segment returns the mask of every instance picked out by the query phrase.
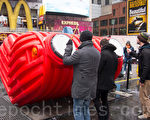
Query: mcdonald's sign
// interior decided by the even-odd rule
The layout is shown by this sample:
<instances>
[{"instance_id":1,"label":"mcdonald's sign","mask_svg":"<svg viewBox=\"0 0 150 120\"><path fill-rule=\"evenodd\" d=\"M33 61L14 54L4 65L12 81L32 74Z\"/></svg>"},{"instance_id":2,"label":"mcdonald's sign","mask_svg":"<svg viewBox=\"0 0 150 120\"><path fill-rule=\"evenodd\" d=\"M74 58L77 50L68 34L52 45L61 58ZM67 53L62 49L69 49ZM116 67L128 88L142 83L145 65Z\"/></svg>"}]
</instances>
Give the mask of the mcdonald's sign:
<instances>
[{"instance_id":1,"label":"mcdonald's sign","mask_svg":"<svg viewBox=\"0 0 150 120\"><path fill-rule=\"evenodd\" d=\"M2 5L5 3L8 13L9 22L10 28L10 30L15 30L17 25L17 20L19 13L21 5L23 5L25 10L26 17L27 23L27 27L29 31L32 31L33 28L32 23L31 15L29 6L28 5L25 0L19 0L16 6L15 7L14 11L13 12L12 7L9 1L7 0L0 0L0 10L1 12Z\"/></svg>"}]
</instances>

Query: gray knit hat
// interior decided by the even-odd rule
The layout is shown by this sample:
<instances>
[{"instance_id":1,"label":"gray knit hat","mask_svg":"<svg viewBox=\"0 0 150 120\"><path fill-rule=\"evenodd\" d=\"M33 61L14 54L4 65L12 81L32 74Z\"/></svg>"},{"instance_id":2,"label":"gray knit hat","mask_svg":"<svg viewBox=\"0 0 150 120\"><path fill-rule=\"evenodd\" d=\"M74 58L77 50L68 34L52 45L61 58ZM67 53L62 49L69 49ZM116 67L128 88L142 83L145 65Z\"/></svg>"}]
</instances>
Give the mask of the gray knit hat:
<instances>
[{"instance_id":1,"label":"gray knit hat","mask_svg":"<svg viewBox=\"0 0 150 120\"><path fill-rule=\"evenodd\" d=\"M148 35L146 32L141 32L137 37L139 40L140 41L144 43L148 43L149 36Z\"/></svg>"}]
</instances>

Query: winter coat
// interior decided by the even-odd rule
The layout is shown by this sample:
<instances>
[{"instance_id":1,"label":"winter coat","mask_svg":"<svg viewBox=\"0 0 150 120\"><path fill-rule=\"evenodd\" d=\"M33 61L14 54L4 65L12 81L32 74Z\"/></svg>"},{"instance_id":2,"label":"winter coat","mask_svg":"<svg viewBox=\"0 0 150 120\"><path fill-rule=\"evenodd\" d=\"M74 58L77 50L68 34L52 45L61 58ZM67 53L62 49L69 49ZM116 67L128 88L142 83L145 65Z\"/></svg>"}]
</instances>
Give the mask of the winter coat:
<instances>
[{"instance_id":1,"label":"winter coat","mask_svg":"<svg viewBox=\"0 0 150 120\"><path fill-rule=\"evenodd\" d=\"M134 58L135 56L138 60L139 68L138 75L140 78L140 82L143 83L146 81L144 80L150 80L150 44L148 43L145 44L141 47L139 49L139 53L133 52L133 51L129 54L132 55Z\"/></svg>"},{"instance_id":2,"label":"winter coat","mask_svg":"<svg viewBox=\"0 0 150 120\"><path fill-rule=\"evenodd\" d=\"M95 98L96 96L97 78L98 69L100 58L100 54L98 50L94 47L92 41L84 41L86 42L82 42L82 43L79 47L77 51L75 51L73 55L71 55L72 49L72 45L67 45L63 59L63 63L66 65L73 65L73 75L72 92L72 97L77 99L90 100Z\"/></svg>"},{"instance_id":3,"label":"winter coat","mask_svg":"<svg viewBox=\"0 0 150 120\"><path fill-rule=\"evenodd\" d=\"M127 48L125 46L123 49L124 54L124 58L128 60L132 58L132 56L131 55L127 53ZM131 46L129 49L132 51L134 51L134 48Z\"/></svg>"},{"instance_id":4,"label":"winter coat","mask_svg":"<svg viewBox=\"0 0 150 120\"><path fill-rule=\"evenodd\" d=\"M116 47L114 45L110 44L103 46L101 52L101 57L99 66L98 75L98 84L97 89L104 90L109 90L113 89L114 81L115 73L117 69L118 61L118 57L114 51L116 50Z\"/></svg>"}]
</instances>

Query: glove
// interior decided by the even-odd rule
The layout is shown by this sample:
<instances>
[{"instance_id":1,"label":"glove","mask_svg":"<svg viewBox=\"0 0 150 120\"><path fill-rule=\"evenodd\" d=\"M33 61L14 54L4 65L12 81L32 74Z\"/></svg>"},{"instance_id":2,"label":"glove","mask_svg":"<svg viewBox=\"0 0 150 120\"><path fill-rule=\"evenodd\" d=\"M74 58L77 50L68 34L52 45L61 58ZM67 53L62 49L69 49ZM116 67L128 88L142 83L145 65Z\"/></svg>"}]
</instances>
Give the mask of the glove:
<instances>
[{"instance_id":1,"label":"glove","mask_svg":"<svg viewBox=\"0 0 150 120\"><path fill-rule=\"evenodd\" d=\"M66 45L72 45L72 41L73 40L69 39Z\"/></svg>"},{"instance_id":2,"label":"glove","mask_svg":"<svg viewBox=\"0 0 150 120\"><path fill-rule=\"evenodd\" d=\"M140 77L140 83L143 84L144 84L145 80L142 79L142 77Z\"/></svg>"}]
</instances>

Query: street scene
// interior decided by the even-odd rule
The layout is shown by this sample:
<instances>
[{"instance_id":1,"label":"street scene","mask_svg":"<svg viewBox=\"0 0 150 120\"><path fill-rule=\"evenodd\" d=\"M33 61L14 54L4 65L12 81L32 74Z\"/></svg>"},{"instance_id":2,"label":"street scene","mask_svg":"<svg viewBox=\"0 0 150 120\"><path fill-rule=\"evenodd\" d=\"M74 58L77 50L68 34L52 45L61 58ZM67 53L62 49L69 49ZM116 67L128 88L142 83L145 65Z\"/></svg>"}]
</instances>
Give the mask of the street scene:
<instances>
[{"instance_id":1,"label":"street scene","mask_svg":"<svg viewBox=\"0 0 150 120\"><path fill-rule=\"evenodd\" d=\"M150 52L150 14L150 2L147 0L60 0L0 0L0 120L150 120Z\"/></svg>"},{"instance_id":2,"label":"street scene","mask_svg":"<svg viewBox=\"0 0 150 120\"><path fill-rule=\"evenodd\" d=\"M17 106L11 104L11 103L6 92L4 87L1 82L1 89L0 87L1 94L0 99L1 107L0 111L1 119L7 120L11 119L12 120L20 119L27 120L73 120L72 105L72 99L69 97L55 100L51 100L43 101L39 103L23 106L21 108ZM137 65L133 63L133 75L130 76L129 85L129 89L126 89L127 83L126 76L117 79L116 81L117 87L118 85L117 91L116 93L112 92L110 93L108 97L110 108L110 120L134 120L138 120L137 116L141 113L141 109L139 97L139 87L137 83L138 80L136 70ZM93 105L93 103L91 103L90 107L91 115L91 119L93 120L97 120L96 110L95 109Z\"/></svg>"}]
</instances>

